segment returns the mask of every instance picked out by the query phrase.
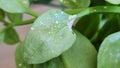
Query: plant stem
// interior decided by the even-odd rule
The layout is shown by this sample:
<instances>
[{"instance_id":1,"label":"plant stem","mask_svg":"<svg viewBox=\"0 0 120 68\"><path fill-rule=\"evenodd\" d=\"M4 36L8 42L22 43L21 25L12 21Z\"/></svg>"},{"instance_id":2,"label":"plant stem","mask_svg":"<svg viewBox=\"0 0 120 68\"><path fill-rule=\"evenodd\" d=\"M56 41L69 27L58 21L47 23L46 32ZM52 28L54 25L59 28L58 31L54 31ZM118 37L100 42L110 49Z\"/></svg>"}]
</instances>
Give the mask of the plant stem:
<instances>
[{"instance_id":1,"label":"plant stem","mask_svg":"<svg viewBox=\"0 0 120 68\"><path fill-rule=\"evenodd\" d=\"M6 28L8 28L16 26L25 25L30 24L34 22L36 18L28 20L26 20L21 22L13 23L9 24Z\"/></svg>"},{"instance_id":2,"label":"plant stem","mask_svg":"<svg viewBox=\"0 0 120 68\"><path fill-rule=\"evenodd\" d=\"M26 13L35 17L39 17L41 15L32 10L28 8L26 12Z\"/></svg>"}]
</instances>

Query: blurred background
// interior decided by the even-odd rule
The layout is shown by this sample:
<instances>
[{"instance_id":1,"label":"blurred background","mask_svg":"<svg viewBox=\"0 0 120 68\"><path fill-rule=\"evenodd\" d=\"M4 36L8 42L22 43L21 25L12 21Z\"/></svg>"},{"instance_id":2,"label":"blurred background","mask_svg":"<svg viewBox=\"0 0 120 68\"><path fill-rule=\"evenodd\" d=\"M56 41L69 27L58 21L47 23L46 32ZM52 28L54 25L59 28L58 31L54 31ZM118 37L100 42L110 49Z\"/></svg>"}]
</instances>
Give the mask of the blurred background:
<instances>
[{"instance_id":1,"label":"blurred background","mask_svg":"<svg viewBox=\"0 0 120 68\"><path fill-rule=\"evenodd\" d=\"M17 46L19 43L14 45L10 45L6 44L2 43L4 44L0 44L0 68L16 68L14 57L15 50ZM29 0L31 1L31 5L30 8L36 12L39 13L43 13L48 10L53 9L59 9L60 8L61 10L61 6L58 0ZM26 34L31 26L31 24L27 25L14 27L19 35L20 39L23 40L25 39ZM26 20L24 19L29 19L33 17L30 16L25 14L24 15L23 19ZM3 27L2 23L1 25L0 23L0 27Z\"/></svg>"}]
</instances>

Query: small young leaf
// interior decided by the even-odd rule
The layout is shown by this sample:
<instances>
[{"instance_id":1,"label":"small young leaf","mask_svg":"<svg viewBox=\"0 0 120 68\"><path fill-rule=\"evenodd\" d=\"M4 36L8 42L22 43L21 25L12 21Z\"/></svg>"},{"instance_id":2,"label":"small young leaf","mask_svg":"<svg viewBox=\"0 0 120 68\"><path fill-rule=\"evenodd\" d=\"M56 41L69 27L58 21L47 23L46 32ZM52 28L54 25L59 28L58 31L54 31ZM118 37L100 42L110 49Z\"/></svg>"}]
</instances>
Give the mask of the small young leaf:
<instances>
[{"instance_id":1,"label":"small young leaf","mask_svg":"<svg viewBox=\"0 0 120 68\"><path fill-rule=\"evenodd\" d=\"M29 0L0 0L0 8L4 10L5 11L12 13L23 13L27 11L26 7L27 9L29 6Z\"/></svg>"},{"instance_id":2,"label":"small young leaf","mask_svg":"<svg viewBox=\"0 0 120 68\"><path fill-rule=\"evenodd\" d=\"M17 46L15 54L16 66L16 68L32 68L31 65L25 63L23 59L24 55L23 57L23 51L24 51L23 47L23 43L24 42L20 43L21 44Z\"/></svg>"},{"instance_id":3,"label":"small young leaf","mask_svg":"<svg viewBox=\"0 0 120 68\"><path fill-rule=\"evenodd\" d=\"M18 35L14 29L12 28L7 29L5 31L5 35L4 42L8 44L12 44L11 45L16 43L20 41Z\"/></svg>"},{"instance_id":4,"label":"small young leaf","mask_svg":"<svg viewBox=\"0 0 120 68\"><path fill-rule=\"evenodd\" d=\"M112 34L105 38L105 39L102 43L99 50L98 57L98 68L119 68L120 66L120 32L118 32L113 34Z\"/></svg>"},{"instance_id":5,"label":"small young leaf","mask_svg":"<svg viewBox=\"0 0 120 68\"><path fill-rule=\"evenodd\" d=\"M73 9L77 8L81 8L88 7L90 4L90 0L60 0L61 3L66 6L70 8L74 8Z\"/></svg>"},{"instance_id":6,"label":"small young leaf","mask_svg":"<svg viewBox=\"0 0 120 68\"><path fill-rule=\"evenodd\" d=\"M16 23L22 21L22 14L16 13L7 13L7 15L10 21L14 23L15 22Z\"/></svg>"},{"instance_id":7,"label":"small young leaf","mask_svg":"<svg viewBox=\"0 0 120 68\"><path fill-rule=\"evenodd\" d=\"M120 0L104 0L112 4L116 4L116 5L120 4Z\"/></svg>"},{"instance_id":8,"label":"small young leaf","mask_svg":"<svg viewBox=\"0 0 120 68\"><path fill-rule=\"evenodd\" d=\"M97 63L96 65L97 61L97 52L93 45L90 43L90 41L77 31L75 31L77 37L75 38L77 38L75 42L71 48L63 53L62 56L63 60L65 64L66 68L96 68Z\"/></svg>"},{"instance_id":9,"label":"small young leaf","mask_svg":"<svg viewBox=\"0 0 120 68\"><path fill-rule=\"evenodd\" d=\"M24 58L27 63L32 64L43 63L49 60L58 56L65 51L71 47L75 40L76 36L72 30L72 25L76 17L73 15L69 15L60 10L51 10L38 17L38 18L34 23L27 35L27 37L26 37L24 46L25 50L24 52L25 58Z\"/></svg>"},{"instance_id":10,"label":"small young leaf","mask_svg":"<svg viewBox=\"0 0 120 68\"><path fill-rule=\"evenodd\" d=\"M5 15L4 11L0 9L0 21L3 21L5 16Z\"/></svg>"}]
</instances>

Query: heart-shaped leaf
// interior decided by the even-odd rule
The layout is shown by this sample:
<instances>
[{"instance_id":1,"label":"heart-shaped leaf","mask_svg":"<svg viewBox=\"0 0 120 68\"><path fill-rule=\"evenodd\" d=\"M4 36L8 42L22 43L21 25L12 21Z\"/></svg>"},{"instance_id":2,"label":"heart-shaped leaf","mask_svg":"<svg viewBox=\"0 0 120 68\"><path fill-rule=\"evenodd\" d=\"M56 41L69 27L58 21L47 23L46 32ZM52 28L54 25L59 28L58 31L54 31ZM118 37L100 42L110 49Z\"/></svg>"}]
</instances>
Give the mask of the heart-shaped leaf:
<instances>
[{"instance_id":1,"label":"heart-shaped leaf","mask_svg":"<svg viewBox=\"0 0 120 68\"><path fill-rule=\"evenodd\" d=\"M12 13L22 13L26 12L28 7L29 7L29 0L0 0L0 8L4 10L5 11Z\"/></svg>"},{"instance_id":2,"label":"heart-shaped leaf","mask_svg":"<svg viewBox=\"0 0 120 68\"><path fill-rule=\"evenodd\" d=\"M90 4L90 0L60 0L61 3L66 6L70 8L75 8L73 9L77 8L81 8L88 7Z\"/></svg>"},{"instance_id":3,"label":"heart-shaped leaf","mask_svg":"<svg viewBox=\"0 0 120 68\"><path fill-rule=\"evenodd\" d=\"M66 67L69 68L96 68L97 63L96 65L97 61L97 52L93 45L90 43L90 41L77 31L75 31L77 37L75 38L77 38L75 42L71 48L63 53L62 56L64 62Z\"/></svg>"},{"instance_id":4,"label":"heart-shaped leaf","mask_svg":"<svg viewBox=\"0 0 120 68\"><path fill-rule=\"evenodd\" d=\"M76 36L72 30L72 25L76 17L74 16L76 15L69 15L60 10L51 10L47 12L42 15L36 20L31 28L31 30L29 31L25 40L24 49L25 49L24 53L25 61L30 64L34 64L43 63L49 60L58 56L65 51L71 47L75 40Z\"/></svg>"},{"instance_id":5,"label":"heart-shaped leaf","mask_svg":"<svg viewBox=\"0 0 120 68\"><path fill-rule=\"evenodd\" d=\"M11 45L16 43L20 41L19 38L19 37L17 33L13 28L8 28L10 29L6 29L5 32L4 42L8 44L12 44Z\"/></svg>"},{"instance_id":6,"label":"heart-shaped leaf","mask_svg":"<svg viewBox=\"0 0 120 68\"><path fill-rule=\"evenodd\" d=\"M120 0L104 0L112 4L118 4L116 5L120 4Z\"/></svg>"},{"instance_id":7,"label":"heart-shaped leaf","mask_svg":"<svg viewBox=\"0 0 120 68\"><path fill-rule=\"evenodd\" d=\"M14 23L15 22L16 23L22 21L22 14L16 13L7 13L7 15L10 21Z\"/></svg>"},{"instance_id":8,"label":"heart-shaped leaf","mask_svg":"<svg viewBox=\"0 0 120 68\"><path fill-rule=\"evenodd\" d=\"M120 66L120 32L118 32L113 34L112 34L105 38L105 39L102 43L99 50L98 57L98 68L119 68Z\"/></svg>"}]
</instances>

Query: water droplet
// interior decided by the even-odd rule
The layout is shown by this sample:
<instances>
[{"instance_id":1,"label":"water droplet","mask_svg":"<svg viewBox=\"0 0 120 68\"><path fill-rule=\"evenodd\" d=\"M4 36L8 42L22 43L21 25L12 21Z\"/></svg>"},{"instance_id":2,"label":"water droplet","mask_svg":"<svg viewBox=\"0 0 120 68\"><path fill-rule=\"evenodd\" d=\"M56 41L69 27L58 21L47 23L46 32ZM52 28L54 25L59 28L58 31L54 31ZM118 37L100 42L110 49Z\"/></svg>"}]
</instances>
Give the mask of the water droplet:
<instances>
[{"instance_id":1,"label":"water droplet","mask_svg":"<svg viewBox=\"0 0 120 68\"><path fill-rule=\"evenodd\" d=\"M23 64L19 64L20 68L22 65Z\"/></svg>"},{"instance_id":2,"label":"water droplet","mask_svg":"<svg viewBox=\"0 0 120 68\"><path fill-rule=\"evenodd\" d=\"M29 4L28 3L26 0L22 2L25 4Z\"/></svg>"},{"instance_id":3,"label":"water droplet","mask_svg":"<svg viewBox=\"0 0 120 68\"><path fill-rule=\"evenodd\" d=\"M108 8L106 7L108 6L104 6L104 9Z\"/></svg>"},{"instance_id":4,"label":"water droplet","mask_svg":"<svg viewBox=\"0 0 120 68\"><path fill-rule=\"evenodd\" d=\"M67 24L70 31L72 31L72 27L75 20L74 18L73 20L72 20Z\"/></svg>"},{"instance_id":5,"label":"water droplet","mask_svg":"<svg viewBox=\"0 0 120 68\"><path fill-rule=\"evenodd\" d=\"M95 13L97 10L94 10Z\"/></svg>"},{"instance_id":6,"label":"water droplet","mask_svg":"<svg viewBox=\"0 0 120 68\"><path fill-rule=\"evenodd\" d=\"M64 12L61 12L61 14L64 14Z\"/></svg>"},{"instance_id":7,"label":"water droplet","mask_svg":"<svg viewBox=\"0 0 120 68\"><path fill-rule=\"evenodd\" d=\"M78 15L71 15L70 17L69 15L69 20L73 19Z\"/></svg>"},{"instance_id":8,"label":"water droplet","mask_svg":"<svg viewBox=\"0 0 120 68\"><path fill-rule=\"evenodd\" d=\"M54 32L50 32L49 30L48 34L52 34Z\"/></svg>"},{"instance_id":9,"label":"water droplet","mask_svg":"<svg viewBox=\"0 0 120 68\"><path fill-rule=\"evenodd\" d=\"M34 30L33 26L32 28L31 26L31 30Z\"/></svg>"},{"instance_id":10,"label":"water droplet","mask_svg":"<svg viewBox=\"0 0 120 68\"><path fill-rule=\"evenodd\" d=\"M56 20L56 24L59 24L58 20L57 22Z\"/></svg>"},{"instance_id":11,"label":"water droplet","mask_svg":"<svg viewBox=\"0 0 120 68\"><path fill-rule=\"evenodd\" d=\"M73 0L73 2L76 2L76 0Z\"/></svg>"}]
</instances>

